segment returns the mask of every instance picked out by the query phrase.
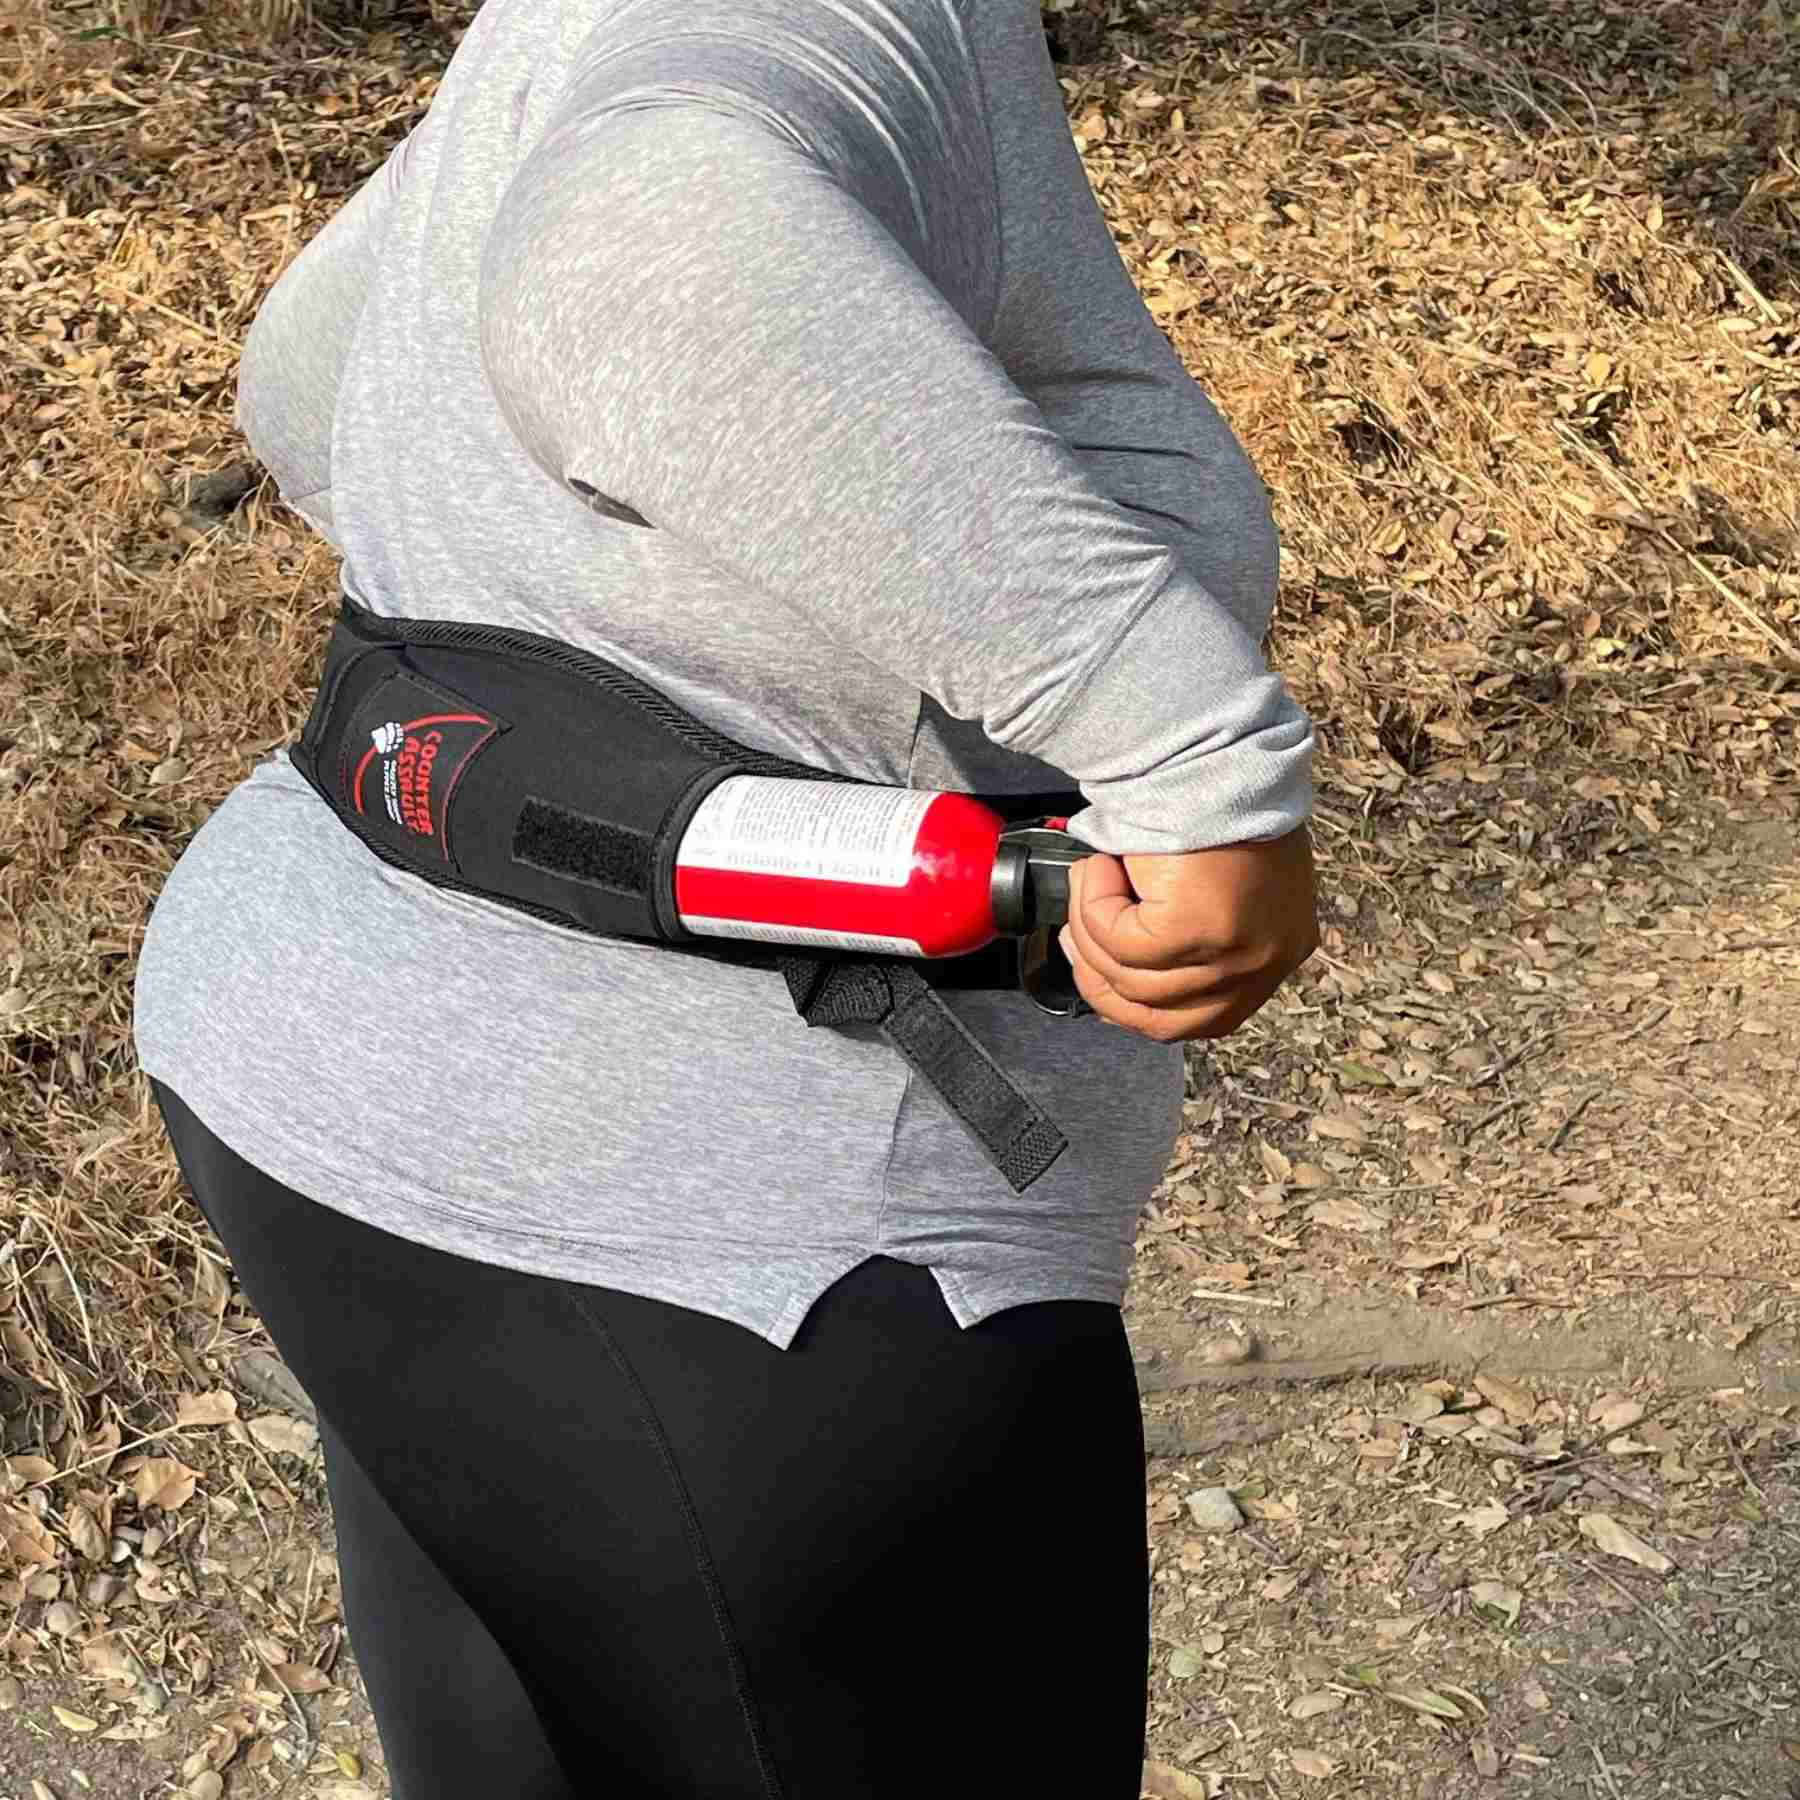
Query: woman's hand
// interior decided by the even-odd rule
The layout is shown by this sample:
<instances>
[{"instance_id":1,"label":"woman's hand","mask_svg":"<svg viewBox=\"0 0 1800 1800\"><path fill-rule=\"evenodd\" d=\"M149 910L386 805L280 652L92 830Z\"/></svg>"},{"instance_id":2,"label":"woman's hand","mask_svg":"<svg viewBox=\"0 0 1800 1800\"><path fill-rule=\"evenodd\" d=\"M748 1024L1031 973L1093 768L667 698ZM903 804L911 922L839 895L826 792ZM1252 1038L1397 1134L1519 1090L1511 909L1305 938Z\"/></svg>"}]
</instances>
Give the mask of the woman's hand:
<instances>
[{"instance_id":1,"label":"woman's hand","mask_svg":"<svg viewBox=\"0 0 1800 1800\"><path fill-rule=\"evenodd\" d=\"M1072 866L1070 918L1060 937L1081 995L1097 1014L1155 1041L1169 1043L1227 1035L1255 1013L1318 946L1313 867L1308 831L1303 827L1279 839L1178 854L1093 855Z\"/></svg>"}]
</instances>

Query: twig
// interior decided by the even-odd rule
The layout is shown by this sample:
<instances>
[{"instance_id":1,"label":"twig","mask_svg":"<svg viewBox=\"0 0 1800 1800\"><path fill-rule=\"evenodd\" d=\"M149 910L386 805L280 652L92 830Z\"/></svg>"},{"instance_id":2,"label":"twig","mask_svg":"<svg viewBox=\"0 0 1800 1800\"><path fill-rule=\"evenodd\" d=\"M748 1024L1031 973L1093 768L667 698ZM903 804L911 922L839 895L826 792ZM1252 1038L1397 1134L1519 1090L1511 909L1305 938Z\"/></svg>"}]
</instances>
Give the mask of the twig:
<instances>
[{"instance_id":1,"label":"twig","mask_svg":"<svg viewBox=\"0 0 1800 1800\"><path fill-rule=\"evenodd\" d=\"M1663 1505L1655 1496L1599 1469L1590 1467L1587 1473L1587 1479L1595 1481L1650 1511L1660 1511Z\"/></svg>"},{"instance_id":2,"label":"twig","mask_svg":"<svg viewBox=\"0 0 1800 1800\"><path fill-rule=\"evenodd\" d=\"M1383 50L1437 57L1484 75L1496 86L1538 116L1555 137L1563 126L1525 90L1504 78L1493 63L1461 47L1428 40L1396 39L1385 45L1354 32L1338 28L1327 28L1319 35L1352 41L1378 54ZM1569 125L1576 125L1572 115L1565 115Z\"/></svg>"},{"instance_id":3,"label":"twig","mask_svg":"<svg viewBox=\"0 0 1800 1800\"><path fill-rule=\"evenodd\" d=\"M1761 634L1793 662L1800 663L1800 651L1751 607L1747 601L1681 544L1662 526L1651 523L1646 527L1666 548L1678 555ZM1644 501L1604 458L1584 444L1572 431L1559 423L1554 428L1562 439L1593 465L1602 475L1631 505L1637 514L1647 516Z\"/></svg>"},{"instance_id":4,"label":"twig","mask_svg":"<svg viewBox=\"0 0 1800 1800\"><path fill-rule=\"evenodd\" d=\"M37 1222L64 1272L76 1301L82 1322L91 1365L97 1376L100 1371L100 1363L94 1343L88 1310L79 1285L54 1233L40 1215Z\"/></svg>"},{"instance_id":5,"label":"twig","mask_svg":"<svg viewBox=\"0 0 1800 1800\"><path fill-rule=\"evenodd\" d=\"M195 1599L199 1599L201 1592L201 1582L188 1551L183 1536L177 1535L170 1541L179 1556L190 1581ZM164 1700L168 1698L166 1688L163 1692Z\"/></svg>"},{"instance_id":6,"label":"twig","mask_svg":"<svg viewBox=\"0 0 1800 1800\"><path fill-rule=\"evenodd\" d=\"M1521 1095L1509 1099L1497 1105L1468 1128L1464 1142L1500 1118L1525 1104L1529 1096Z\"/></svg>"},{"instance_id":7,"label":"twig","mask_svg":"<svg viewBox=\"0 0 1800 1800\"><path fill-rule=\"evenodd\" d=\"M1232 1097L1245 1099L1255 1104L1290 1112L1293 1118L1307 1116L1316 1112L1316 1108L1308 1107L1295 1102L1262 1095L1227 1080Z\"/></svg>"},{"instance_id":8,"label":"twig","mask_svg":"<svg viewBox=\"0 0 1800 1800\"><path fill-rule=\"evenodd\" d=\"M1260 1297L1244 1294L1197 1288L1189 1291L1191 1297L1223 1302L1238 1303L1278 1310L1284 1309L1287 1304L1284 1300Z\"/></svg>"},{"instance_id":9,"label":"twig","mask_svg":"<svg viewBox=\"0 0 1800 1800\"><path fill-rule=\"evenodd\" d=\"M142 113L127 113L106 120L63 127L49 127L33 124L28 127L14 123L12 118L0 114L0 145L25 144L50 139L92 134L136 122ZM143 110L159 110L179 103L173 100L146 105Z\"/></svg>"},{"instance_id":10,"label":"twig","mask_svg":"<svg viewBox=\"0 0 1800 1800\"><path fill-rule=\"evenodd\" d=\"M1477 1088L1483 1086L1505 1074L1550 1038L1553 1033L1545 1031L1530 1039L1502 1061L1477 1075L1470 1085Z\"/></svg>"},{"instance_id":11,"label":"twig","mask_svg":"<svg viewBox=\"0 0 1800 1800\"><path fill-rule=\"evenodd\" d=\"M248 1445L269 1478L291 1505L296 1504L296 1497L283 1481L270 1462L262 1447L253 1434L246 1430Z\"/></svg>"},{"instance_id":12,"label":"twig","mask_svg":"<svg viewBox=\"0 0 1800 1800\"><path fill-rule=\"evenodd\" d=\"M1583 1558L1585 1566L1607 1583L1626 1600L1628 1604L1651 1620L1676 1650L1685 1656L1689 1653L1689 1647L1664 1621L1654 1609L1640 1600L1618 1579L1591 1559Z\"/></svg>"},{"instance_id":13,"label":"twig","mask_svg":"<svg viewBox=\"0 0 1800 1800\"><path fill-rule=\"evenodd\" d=\"M1732 1434L1728 1429L1725 1433L1725 1438L1733 1463L1745 1484L1760 1501L1767 1498L1751 1477L1743 1462Z\"/></svg>"},{"instance_id":14,"label":"twig","mask_svg":"<svg viewBox=\"0 0 1800 1800\"><path fill-rule=\"evenodd\" d=\"M167 1705L170 1695L166 1684L148 1668L135 1648L126 1641L121 1646L131 1662L135 1680L140 1688L153 1691L163 1706Z\"/></svg>"},{"instance_id":15,"label":"twig","mask_svg":"<svg viewBox=\"0 0 1800 1800\"><path fill-rule=\"evenodd\" d=\"M1510 1303L1531 1304L1564 1309L1579 1309L1585 1302L1558 1300L1536 1294L1523 1292L1491 1296L1463 1303L1459 1310L1469 1312Z\"/></svg>"},{"instance_id":16,"label":"twig","mask_svg":"<svg viewBox=\"0 0 1800 1800\"><path fill-rule=\"evenodd\" d=\"M1660 1024L1673 1010L1672 1005L1663 1005L1648 1017L1642 1020L1617 1041L1621 1044L1631 1042L1638 1036Z\"/></svg>"},{"instance_id":17,"label":"twig","mask_svg":"<svg viewBox=\"0 0 1800 1800\"><path fill-rule=\"evenodd\" d=\"M27 1487L51 1484L67 1476L108 1460L122 1456L134 1449L193 1428L178 1425L163 1428L122 1445L116 1449L106 1450L48 1476L27 1483Z\"/></svg>"},{"instance_id":18,"label":"twig","mask_svg":"<svg viewBox=\"0 0 1800 1800\"><path fill-rule=\"evenodd\" d=\"M1720 252L1721 259L1744 295L1752 301L1762 313L1768 323L1776 325L1781 324L1781 316L1738 263L1730 255Z\"/></svg>"},{"instance_id":19,"label":"twig","mask_svg":"<svg viewBox=\"0 0 1800 1800\"><path fill-rule=\"evenodd\" d=\"M1257 1544L1271 1560L1279 1571L1292 1565L1294 1558L1283 1558L1282 1553L1252 1526L1246 1523L1237 1534Z\"/></svg>"},{"instance_id":20,"label":"twig","mask_svg":"<svg viewBox=\"0 0 1800 1800\"><path fill-rule=\"evenodd\" d=\"M302 186L296 175L280 130L279 121L272 118L271 123L273 139L290 182L290 187L297 190Z\"/></svg>"},{"instance_id":21,"label":"twig","mask_svg":"<svg viewBox=\"0 0 1800 1800\"><path fill-rule=\"evenodd\" d=\"M235 1479L249 1497L260 1527L263 1531L268 1547L272 1555L274 1549L272 1536L269 1532L260 1502L244 1475L241 1468L234 1462L232 1466L232 1473Z\"/></svg>"},{"instance_id":22,"label":"twig","mask_svg":"<svg viewBox=\"0 0 1800 1800\"><path fill-rule=\"evenodd\" d=\"M1548 1151L1553 1152L1557 1150L1580 1117L1603 1090L1601 1086L1597 1085L1588 1090L1573 1106L1552 1137L1547 1147Z\"/></svg>"},{"instance_id":23,"label":"twig","mask_svg":"<svg viewBox=\"0 0 1800 1800\"><path fill-rule=\"evenodd\" d=\"M303 1769L310 1760L313 1744L311 1726L295 1695L273 1665L262 1658L252 1642L249 1646L261 1672L271 1677L285 1696L301 1735L299 1762ZM247 1642L250 1637L248 1623L240 1612L240 1622L244 1625Z\"/></svg>"},{"instance_id":24,"label":"twig","mask_svg":"<svg viewBox=\"0 0 1800 1800\"><path fill-rule=\"evenodd\" d=\"M96 277L97 284L108 288L120 299L150 308L209 339L241 354L242 345L238 340L231 338L150 297L134 293L121 286L105 282L102 278Z\"/></svg>"},{"instance_id":25,"label":"twig","mask_svg":"<svg viewBox=\"0 0 1800 1800\"><path fill-rule=\"evenodd\" d=\"M154 47L175 49L187 55L240 64L244 66L266 71L274 65L264 61L257 61L238 55L223 52L194 45L181 43L178 39L153 38L138 41L138 48Z\"/></svg>"},{"instance_id":26,"label":"twig","mask_svg":"<svg viewBox=\"0 0 1800 1800\"><path fill-rule=\"evenodd\" d=\"M301 1605L298 1617L304 1621L309 1615L312 1596L312 1586L318 1563L318 1551L316 1546L310 1550L307 1576Z\"/></svg>"}]
</instances>

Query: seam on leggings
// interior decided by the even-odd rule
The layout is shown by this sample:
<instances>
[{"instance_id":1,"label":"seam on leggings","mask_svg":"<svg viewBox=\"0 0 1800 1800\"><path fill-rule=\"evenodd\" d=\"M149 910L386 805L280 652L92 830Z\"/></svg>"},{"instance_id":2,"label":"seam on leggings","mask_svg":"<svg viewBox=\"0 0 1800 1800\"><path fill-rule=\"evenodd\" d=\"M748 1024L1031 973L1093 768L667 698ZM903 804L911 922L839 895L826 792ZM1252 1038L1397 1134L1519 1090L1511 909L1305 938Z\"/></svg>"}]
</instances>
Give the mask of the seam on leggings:
<instances>
[{"instance_id":1,"label":"seam on leggings","mask_svg":"<svg viewBox=\"0 0 1800 1800\"><path fill-rule=\"evenodd\" d=\"M659 1417L646 1388L615 1337L584 1294L564 1289L571 1303L600 1338L608 1354L636 1400L640 1414L671 1483L694 1560L712 1609L730 1670L733 1687L749 1738L766 1800L784 1800L783 1789L763 1730L738 1636L696 1510Z\"/></svg>"}]
</instances>

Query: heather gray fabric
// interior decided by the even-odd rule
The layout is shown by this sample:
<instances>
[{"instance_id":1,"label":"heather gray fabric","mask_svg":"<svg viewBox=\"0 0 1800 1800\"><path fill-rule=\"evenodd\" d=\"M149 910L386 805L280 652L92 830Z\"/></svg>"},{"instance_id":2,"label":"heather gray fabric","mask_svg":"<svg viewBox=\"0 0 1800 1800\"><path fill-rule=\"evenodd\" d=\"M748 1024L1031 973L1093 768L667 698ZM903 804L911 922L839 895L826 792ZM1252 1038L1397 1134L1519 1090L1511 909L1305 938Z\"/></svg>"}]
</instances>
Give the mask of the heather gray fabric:
<instances>
[{"instance_id":1,"label":"heather gray fabric","mask_svg":"<svg viewBox=\"0 0 1800 1800\"><path fill-rule=\"evenodd\" d=\"M421 126L295 262L256 317L240 373L240 422L286 497L341 548L346 589L376 612L498 622L571 641L618 661L742 742L881 783L1008 791L1079 784L1088 802L1072 829L1105 850L1165 852L1280 835L1307 816L1311 730L1257 651L1274 591L1275 545L1262 486L1138 300L1083 176L1032 0L487 0ZM258 767L196 834L156 904L136 982L139 1057L233 1148L286 1185L392 1232L479 1260L623 1289L729 1317L785 1348L817 1293L876 1251L928 1265L961 1325L1035 1298L1122 1299L1140 1206L1164 1168L1181 1112L1184 1055L1097 1019L1049 1020L1018 996L950 993L946 1000L1072 1140L1053 1170L1016 1196L874 1029L808 1030L776 977L594 939L417 882L366 852L277 752Z\"/></svg>"}]
</instances>

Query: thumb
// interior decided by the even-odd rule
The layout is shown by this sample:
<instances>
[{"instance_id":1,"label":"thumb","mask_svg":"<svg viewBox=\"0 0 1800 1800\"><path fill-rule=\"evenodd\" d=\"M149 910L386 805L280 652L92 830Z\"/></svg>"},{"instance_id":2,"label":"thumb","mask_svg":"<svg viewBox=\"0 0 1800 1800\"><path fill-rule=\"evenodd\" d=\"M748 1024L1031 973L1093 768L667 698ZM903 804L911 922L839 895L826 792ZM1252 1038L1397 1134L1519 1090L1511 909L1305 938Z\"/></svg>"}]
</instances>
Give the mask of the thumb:
<instances>
[{"instance_id":1,"label":"thumb","mask_svg":"<svg viewBox=\"0 0 1800 1800\"><path fill-rule=\"evenodd\" d=\"M1073 864L1070 873L1070 904L1071 930L1079 928L1106 948L1119 914L1137 901L1123 862L1109 853L1096 852Z\"/></svg>"},{"instance_id":2,"label":"thumb","mask_svg":"<svg viewBox=\"0 0 1800 1800\"><path fill-rule=\"evenodd\" d=\"M1077 943L1082 932L1102 954L1127 968L1169 970L1189 961L1192 946L1177 928L1184 922L1178 892L1170 889L1187 859L1178 854L1125 856L1098 852L1075 864L1071 872L1071 918L1076 921Z\"/></svg>"}]
</instances>

